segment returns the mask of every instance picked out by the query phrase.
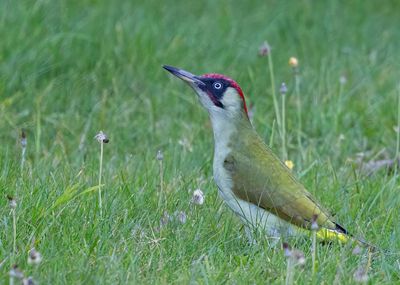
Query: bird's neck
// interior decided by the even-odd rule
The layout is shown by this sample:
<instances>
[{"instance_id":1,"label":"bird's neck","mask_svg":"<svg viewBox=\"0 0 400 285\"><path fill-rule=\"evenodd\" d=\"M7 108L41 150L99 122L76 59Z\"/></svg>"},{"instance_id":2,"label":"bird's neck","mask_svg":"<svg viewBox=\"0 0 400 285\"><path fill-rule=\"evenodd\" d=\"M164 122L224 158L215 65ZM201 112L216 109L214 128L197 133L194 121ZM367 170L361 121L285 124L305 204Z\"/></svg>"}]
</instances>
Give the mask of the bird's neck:
<instances>
[{"instance_id":1,"label":"bird's neck","mask_svg":"<svg viewBox=\"0 0 400 285\"><path fill-rule=\"evenodd\" d=\"M214 112L210 113L210 117L212 125L214 136L215 148L215 152L220 151L224 148L229 148L230 145L232 145L232 140L239 139L243 132L244 132L253 128L246 114L234 115L229 113L221 112Z\"/></svg>"}]
</instances>

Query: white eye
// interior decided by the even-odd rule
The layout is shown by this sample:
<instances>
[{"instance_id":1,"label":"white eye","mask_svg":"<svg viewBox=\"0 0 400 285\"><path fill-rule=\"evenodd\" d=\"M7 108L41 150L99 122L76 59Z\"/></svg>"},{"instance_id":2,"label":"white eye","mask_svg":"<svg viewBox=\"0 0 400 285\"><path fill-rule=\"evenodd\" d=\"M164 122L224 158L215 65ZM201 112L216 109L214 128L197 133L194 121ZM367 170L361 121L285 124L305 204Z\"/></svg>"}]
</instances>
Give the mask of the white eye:
<instances>
[{"instance_id":1,"label":"white eye","mask_svg":"<svg viewBox=\"0 0 400 285\"><path fill-rule=\"evenodd\" d=\"M219 82L215 82L213 85L214 89L217 89L218 90L222 88L222 84Z\"/></svg>"}]
</instances>

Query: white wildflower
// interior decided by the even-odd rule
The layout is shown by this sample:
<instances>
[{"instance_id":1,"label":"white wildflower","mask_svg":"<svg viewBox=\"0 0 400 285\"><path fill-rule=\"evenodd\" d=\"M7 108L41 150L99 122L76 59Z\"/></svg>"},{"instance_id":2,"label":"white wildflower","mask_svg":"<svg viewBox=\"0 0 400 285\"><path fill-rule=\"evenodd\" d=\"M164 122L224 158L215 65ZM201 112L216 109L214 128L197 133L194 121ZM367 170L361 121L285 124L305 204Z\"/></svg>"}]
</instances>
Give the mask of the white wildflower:
<instances>
[{"instance_id":1,"label":"white wildflower","mask_svg":"<svg viewBox=\"0 0 400 285\"><path fill-rule=\"evenodd\" d=\"M204 198L205 200L204 194L200 189L196 189L193 193L192 200L193 203L197 205L202 205L204 202Z\"/></svg>"},{"instance_id":2,"label":"white wildflower","mask_svg":"<svg viewBox=\"0 0 400 285\"><path fill-rule=\"evenodd\" d=\"M175 212L175 216L178 221L182 224L185 224L187 220L187 217L185 212L183 211L181 211L177 212L179 211Z\"/></svg>"},{"instance_id":3,"label":"white wildflower","mask_svg":"<svg viewBox=\"0 0 400 285\"><path fill-rule=\"evenodd\" d=\"M164 158L163 152L160 150L158 150L156 155L156 159L159 161L162 161Z\"/></svg>"},{"instance_id":4,"label":"white wildflower","mask_svg":"<svg viewBox=\"0 0 400 285\"><path fill-rule=\"evenodd\" d=\"M42 260L42 256L41 256L40 252L39 252L35 250L37 249L33 248L29 251L28 258L28 264L32 265L36 265L40 264Z\"/></svg>"},{"instance_id":5,"label":"white wildflower","mask_svg":"<svg viewBox=\"0 0 400 285\"><path fill-rule=\"evenodd\" d=\"M94 138L100 143L108 143L109 141L109 140L106 134L102 131L100 131Z\"/></svg>"}]
</instances>

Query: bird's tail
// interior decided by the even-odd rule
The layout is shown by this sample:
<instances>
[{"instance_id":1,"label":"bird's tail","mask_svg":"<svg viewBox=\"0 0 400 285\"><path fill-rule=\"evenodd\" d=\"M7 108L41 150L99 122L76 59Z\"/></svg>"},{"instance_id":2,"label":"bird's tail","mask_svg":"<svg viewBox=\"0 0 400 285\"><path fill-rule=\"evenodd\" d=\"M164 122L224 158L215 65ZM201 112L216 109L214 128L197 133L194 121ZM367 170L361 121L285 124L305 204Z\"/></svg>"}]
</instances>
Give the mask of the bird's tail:
<instances>
[{"instance_id":1,"label":"bird's tail","mask_svg":"<svg viewBox=\"0 0 400 285\"><path fill-rule=\"evenodd\" d=\"M341 229L334 230L325 228L321 228L316 232L317 238L323 241L331 242L338 241L344 244L349 243L353 243L359 245L359 246L368 248L373 251L376 251L380 249L376 246L368 242L361 238L354 237L341 227L339 228Z\"/></svg>"},{"instance_id":2,"label":"bird's tail","mask_svg":"<svg viewBox=\"0 0 400 285\"><path fill-rule=\"evenodd\" d=\"M318 239L325 241L338 241L342 243L346 243L354 239L349 235L346 233L335 230L333 230L325 228L321 228L317 230L316 234Z\"/></svg>"}]
</instances>

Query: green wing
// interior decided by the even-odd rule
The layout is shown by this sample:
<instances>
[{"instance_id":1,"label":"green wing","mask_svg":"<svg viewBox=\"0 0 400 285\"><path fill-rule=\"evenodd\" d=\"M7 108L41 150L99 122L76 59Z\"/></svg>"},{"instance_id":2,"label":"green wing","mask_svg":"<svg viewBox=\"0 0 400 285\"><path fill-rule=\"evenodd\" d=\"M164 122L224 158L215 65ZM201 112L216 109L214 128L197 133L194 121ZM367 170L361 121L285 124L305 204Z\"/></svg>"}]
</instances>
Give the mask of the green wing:
<instances>
[{"instance_id":1,"label":"green wing","mask_svg":"<svg viewBox=\"0 0 400 285\"><path fill-rule=\"evenodd\" d=\"M320 206L312 196L305 188L293 175L289 169L275 156L270 148L264 144L254 130L250 130L254 133L249 133L247 138L235 141L234 150L226 158L224 162L225 169L231 173L234 186L233 190L236 196L243 200L250 202L278 216L282 219L303 228L309 228L314 215L317 215L317 222L320 226L345 233L347 231L334 222L328 212Z\"/></svg>"}]
</instances>

